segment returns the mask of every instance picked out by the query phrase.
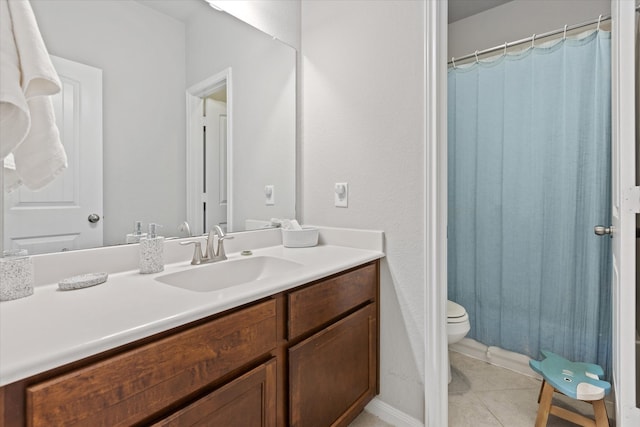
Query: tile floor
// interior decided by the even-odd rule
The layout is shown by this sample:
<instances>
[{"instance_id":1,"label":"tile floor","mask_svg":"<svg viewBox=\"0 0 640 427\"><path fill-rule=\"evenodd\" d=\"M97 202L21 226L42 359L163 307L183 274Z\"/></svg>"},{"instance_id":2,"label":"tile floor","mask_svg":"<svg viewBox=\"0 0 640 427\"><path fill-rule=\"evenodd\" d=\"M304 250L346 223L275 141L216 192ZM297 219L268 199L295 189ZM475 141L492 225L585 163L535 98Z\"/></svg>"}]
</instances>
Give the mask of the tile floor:
<instances>
[{"instance_id":1,"label":"tile floor","mask_svg":"<svg viewBox=\"0 0 640 427\"><path fill-rule=\"evenodd\" d=\"M538 407L537 401L541 382L536 379L468 357L456 352L450 352L452 367L452 381L449 386L449 427L530 427L534 425ZM553 403L589 416L593 415L592 405L555 394ZM574 424L550 414L547 427L576 426ZM613 405L607 405L609 416L613 413ZM615 427L614 421L610 419L610 426Z\"/></svg>"},{"instance_id":2,"label":"tile floor","mask_svg":"<svg viewBox=\"0 0 640 427\"><path fill-rule=\"evenodd\" d=\"M449 427L530 427L534 425L537 412L537 399L540 387L539 380L465 356L459 353L451 352L452 374L452 381L449 387ZM555 394L554 404L578 411L588 416L592 416L591 405ZM349 427L394 427L367 412L363 412ZM571 422L550 415L547 427L575 427ZM607 403L607 409L610 417L614 408ZM610 419L610 426L615 427L615 422Z\"/></svg>"},{"instance_id":3,"label":"tile floor","mask_svg":"<svg viewBox=\"0 0 640 427\"><path fill-rule=\"evenodd\" d=\"M363 411L348 427L395 427L385 422L381 420L377 417L365 411Z\"/></svg>"}]
</instances>

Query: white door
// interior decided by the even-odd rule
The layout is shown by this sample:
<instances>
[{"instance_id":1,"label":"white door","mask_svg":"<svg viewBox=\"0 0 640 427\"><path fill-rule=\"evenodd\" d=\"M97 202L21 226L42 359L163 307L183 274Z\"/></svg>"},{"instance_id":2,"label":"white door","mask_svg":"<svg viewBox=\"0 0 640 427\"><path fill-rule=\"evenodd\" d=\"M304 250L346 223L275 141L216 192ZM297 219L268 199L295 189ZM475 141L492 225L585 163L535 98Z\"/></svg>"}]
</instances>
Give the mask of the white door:
<instances>
[{"instance_id":1,"label":"white door","mask_svg":"<svg viewBox=\"0 0 640 427\"><path fill-rule=\"evenodd\" d=\"M205 230L209 230L218 223L226 232L227 211L227 102L219 101L207 96L205 100L205 160L205 183L206 219Z\"/></svg>"},{"instance_id":2,"label":"white door","mask_svg":"<svg viewBox=\"0 0 640 427\"><path fill-rule=\"evenodd\" d=\"M636 302L635 281L636 258L635 249L635 217L640 208L640 192L635 181L635 95L634 50L635 30L635 2L628 0L613 0L612 5L612 43L612 199L613 287L613 377L616 402L616 417L618 427L640 427L640 411L636 406L636 335L635 306Z\"/></svg>"},{"instance_id":3,"label":"white door","mask_svg":"<svg viewBox=\"0 0 640 427\"><path fill-rule=\"evenodd\" d=\"M4 248L25 248L32 254L87 248L101 246L103 237L102 202L102 70L53 56L52 62L61 79L63 90L52 98L57 125L68 159L68 168L52 182L39 191L31 191L22 187L14 192L5 195L4 211ZM101 219L91 223L89 217L94 214Z\"/></svg>"}]
</instances>

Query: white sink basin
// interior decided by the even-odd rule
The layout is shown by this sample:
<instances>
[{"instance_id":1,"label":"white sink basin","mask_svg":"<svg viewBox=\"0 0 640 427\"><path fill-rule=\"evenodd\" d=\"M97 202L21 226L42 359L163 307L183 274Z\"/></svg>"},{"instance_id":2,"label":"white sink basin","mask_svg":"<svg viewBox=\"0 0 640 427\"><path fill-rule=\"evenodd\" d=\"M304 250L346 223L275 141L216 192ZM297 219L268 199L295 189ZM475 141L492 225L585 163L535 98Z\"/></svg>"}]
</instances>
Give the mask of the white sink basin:
<instances>
[{"instance_id":1,"label":"white sink basin","mask_svg":"<svg viewBox=\"0 0 640 427\"><path fill-rule=\"evenodd\" d=\"M253 256L249 257L196 266L191 266L186 270L156 277L155 280L173 286L197 292L209 292L231 287L242 284L276 276L293 270L302 266L302 264L280 258L267 256Z\"/></svg>"}]
</instances>

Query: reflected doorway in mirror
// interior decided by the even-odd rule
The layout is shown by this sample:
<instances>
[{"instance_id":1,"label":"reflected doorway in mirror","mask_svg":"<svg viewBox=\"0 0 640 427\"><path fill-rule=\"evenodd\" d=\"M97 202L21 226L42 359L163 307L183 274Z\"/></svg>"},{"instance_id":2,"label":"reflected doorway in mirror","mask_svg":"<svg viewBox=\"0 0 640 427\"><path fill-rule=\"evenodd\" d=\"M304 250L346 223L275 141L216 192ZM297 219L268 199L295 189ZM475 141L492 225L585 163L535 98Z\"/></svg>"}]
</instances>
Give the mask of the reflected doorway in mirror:
<instances>
[{"instance_id":1,"label":"reflected doorway in mirror","mask_svg":"<svg viewBox=\"0 0 640 427\"><path fill-rule=\"evenodd\" d=\"M194 235L204 234L215 225L220 225L224 231L233 229L232 225L228 223L231 219L231 183L227 178L231 173L231 165L232 121L232 69L228 68L221 72L187 89L187 163L186 167L187 197L187 220L192 226Z\"/></svg>"},{"instance_id":2,"label":"reflected doorway in mirror","mask_svg":"<svg viewBox=\"0 0 640 427\"><path fill-rule=\"evenodd\" d=\"M204 187L203 196L204 202L204 230L209 230L216 225L220 225L226 232L227 214L227 104L227 89L226 85L204 99L204 119L203 134L204 142L203 146L204 170L203 183Z\"/></svg>"}]
</instances>

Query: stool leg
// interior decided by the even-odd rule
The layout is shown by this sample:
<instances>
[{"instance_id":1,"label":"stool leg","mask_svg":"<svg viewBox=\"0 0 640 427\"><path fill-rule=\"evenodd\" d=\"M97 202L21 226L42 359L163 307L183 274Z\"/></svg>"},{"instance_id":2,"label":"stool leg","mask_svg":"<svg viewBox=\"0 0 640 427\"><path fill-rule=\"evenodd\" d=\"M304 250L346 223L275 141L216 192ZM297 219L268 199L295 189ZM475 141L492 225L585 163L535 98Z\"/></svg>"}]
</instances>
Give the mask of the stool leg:
<instances>
[{"instance_id":1,"label":"stool leg","mask_svg":"<svg viewBox=\"0 0 640 427\"><path fill-rule=\"evenodd\" d=\"M541 397L543 390L545 383L546 385L546 381L547 380L543 379L541 385L538 396L537 402L540 403Z\"/></svg>"},{"instance_id":2,"label":"stool leg","mask_svg":"<svg viewBox=\"0 0 640 427\"><path fill-rule=\"evenodd\" d=\"M539 400L539 406L536 420L535 427L546 427L548 418L550 412L554 389L552 386L545 381L543 384Z\"/></svg>"},{"instance_id":3,"label":"stool leg","mask_svg":"<svg viewBox=\"0 0 640 427\"><path fill-rule=\"evenodd\" d=\"M596 427L609 427L609 422L607 414L606 407L604 403L604 399L599 400L591 402L594 410L595 419Z\"/></svg>"}]
</instances>

